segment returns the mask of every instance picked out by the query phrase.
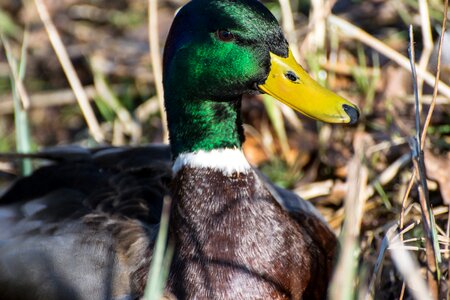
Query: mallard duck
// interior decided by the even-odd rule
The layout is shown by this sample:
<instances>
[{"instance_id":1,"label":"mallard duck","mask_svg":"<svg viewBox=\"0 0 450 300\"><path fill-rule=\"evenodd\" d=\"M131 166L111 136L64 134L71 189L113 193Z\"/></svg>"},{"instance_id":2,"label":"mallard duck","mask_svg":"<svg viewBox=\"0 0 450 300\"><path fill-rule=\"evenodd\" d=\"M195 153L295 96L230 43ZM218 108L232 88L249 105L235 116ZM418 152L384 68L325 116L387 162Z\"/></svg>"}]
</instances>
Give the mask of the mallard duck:
<instances>
[{"instance_id":1,"label":"mallard duck","mask_svg":"<svg viewBox=\"0 0 450 300\"><path fill-rule=\"evenodd\" d=\"M55 164L38 169L30 176L19 180L0 198L0 299L136 299L142 296L158 226L162 200L165 195L171 195L172 203L169 231L175 249L165 292L179 299L325 299L336 245L336 237L312 206L286 190L276 187L262 177L247 161L241 149L244 137L240 115L242 94L266 93L308 116L322 121L334 123L355 123L359 112L355 105L315 83L295 60L275 17L257 0L192 0L177 13L166 42L163 80L170 135L170 150L164 146L152 146L133 149L108 148L92 150L76 149L53 151L37 155L54 160Z\"/></svg>"}]
</instances>

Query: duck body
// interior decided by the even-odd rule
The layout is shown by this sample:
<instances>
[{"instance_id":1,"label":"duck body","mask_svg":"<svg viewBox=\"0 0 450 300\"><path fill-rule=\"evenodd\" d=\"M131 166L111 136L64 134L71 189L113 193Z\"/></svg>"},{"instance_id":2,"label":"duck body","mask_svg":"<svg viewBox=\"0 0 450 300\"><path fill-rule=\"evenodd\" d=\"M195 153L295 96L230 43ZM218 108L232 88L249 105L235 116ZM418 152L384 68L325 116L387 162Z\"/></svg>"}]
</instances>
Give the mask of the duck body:
<instances>
[{"instance_id":1,"label":"duck body","mask_svg":"<svg viewBox=\"0 0 450 300\"><path fill-rule=\"evenodd\" d=\"M33 175L20 180L1 198L0 223L2 230L0 234L0 299L134 299L142 295L151 259L164 195L171 195L173 199L170 227L170 236L176 247L166 291L178 299L266 299L320 299L324 297L331 270L336 242L335 236L322 221L312 206L288 191L275 187L261 177L247 162L239 150L231 150L235 164L226 162L218 167L228 166L223 170L205 166L208 155L201 157L202 164L175 166L176 175L172 174L169 148L162 146L151 146L135 149L110 149L88 152L80 159L64 161L37 170ZM51 154L49 158L71 154L66 151ZM15 201L20 196L21 202Z\"/></svg>"},{"instance_id":2,"label":"duck body","mask_svg":"<svg viewBox=\"0 0 450 300\"><path fill-rule=\"evenodd\" d=\"M241 173L225 174L221 171L210 168L183 167L176 175L175 185L172 190L175 203L172 225L172 232L178 245L174 263L169 285L174 294L182 295L181 299L301 299L320 299L324 297L329 276L336 243L334 235L317 217L313 211L299 210L289 213L275 199L263 180L250 168ZM314 232L308 232L309 223L316 224ZM206 198L212 201L202 201Z\"/></svg>"},{"instance_id":3,"label":"duck body","mask_svg":"<svg viewBox=\"0 0 450 300\"><path fill-rule=\"evenodd\" d=\"M356 106L316 84L295 61L276 19L262 4L255 0L193 0L184 6L175 17L165 48L163 81L170 136L170 149L162 147L143 147L135 149L110 149L54 152L40 156L56 161L55 165L42 168L29 177L18 180L0 200L0 299L136 299L142 297L152 253L164 196L168 195L173 199L170 217L169 234L175 250L167 284L167 293L178 299L325 299L337 239L312 206L288 191L274 186L249 165L242 152L244 136L240 112L242 95L264 92L309 116L328 122L353 124L359 116Z\"/></svg>"},{"instance_id":4,"label":"duck body","mask_svg":"<svg viewBox=\"0 0 450 300\"><path fill-rule=\"evenodd\" d=\"M163 197L168 194L168 184L171 179L171 167L170 152L168 146L153 146L134 149L120 149L84 150L80 158L78 150L59 149L49 154L40 154L45 158L59 162L52 165L40 168L30 176L18 180L0 199L0 299L135 299L143 293L161 212Z\"/></svg>"}]
</instances>

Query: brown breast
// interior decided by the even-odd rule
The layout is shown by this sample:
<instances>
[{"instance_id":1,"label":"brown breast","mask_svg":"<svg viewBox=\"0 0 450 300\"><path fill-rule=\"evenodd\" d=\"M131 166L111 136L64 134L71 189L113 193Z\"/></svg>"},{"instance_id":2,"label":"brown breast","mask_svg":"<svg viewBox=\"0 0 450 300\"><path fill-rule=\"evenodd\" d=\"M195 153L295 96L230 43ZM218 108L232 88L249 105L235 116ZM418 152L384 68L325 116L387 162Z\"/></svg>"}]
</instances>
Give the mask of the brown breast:
<instances>
[{"instance_id":1,"label":"brown breast","mask_svg":"<svg viewBox=\"0 0 450 300\"><path fill-rule=\"evenodd\" d=\"M175 203L173 209L171 223L171 232L176 244L176 251L169 281L169 290L180 299L322 299L326 297L326 290L336 243L336 239L332 232L317 218L308 212L299 211L292 213L287 212L278 204L257 175L253 172L228 177L221 172L206 168L200 169L185 167L175 175L172 190Z\"/></svg>"}]
</instances>

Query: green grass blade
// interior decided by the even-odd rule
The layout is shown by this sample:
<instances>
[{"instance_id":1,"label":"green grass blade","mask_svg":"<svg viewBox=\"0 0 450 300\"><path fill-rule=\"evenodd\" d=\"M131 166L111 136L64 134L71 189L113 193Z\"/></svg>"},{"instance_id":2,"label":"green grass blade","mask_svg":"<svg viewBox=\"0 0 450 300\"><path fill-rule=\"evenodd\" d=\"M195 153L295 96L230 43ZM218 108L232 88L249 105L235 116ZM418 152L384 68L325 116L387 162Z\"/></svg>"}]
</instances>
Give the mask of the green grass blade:
<instances>
[{"instance_id":1,"label":"green grass blade","mask_svg":"<svg viewBox=\"0 0 450 300\"><path fill-rule=\"evenodd\" d=\"M7 60L11 70L11 84L14 106L14 111L16 135L16 151L20 153L29 153L31 150L31 138L29 128L29 124L27 111L23 107L20 98L20 96L17 91L17 87L16 78L22 81L25 76L26 64L26 57L28 41L28 34L25 34L24 37L21 54L21 59L19 65L11 52L8 42L2 34L1 38L6 52ZM24 159L20 161L22 175L26 176L32 173L32 163L30 159ZM17 73L17 77L13 74Z\"/></svg>"},{"instance_id":2,"label":"green grass blade","mask_svg":"<svg viewBox=\"0 0 450 300\"><path fill-rule=\"evenodd\" d=\"M167 196L164 199L163 209L160 224L157 240L154 248L153 255L144 295L144 300L158 300L162 297L168 274L174 249L173 245L169 244L166 248L168 237L169 220L171 203L171 198Z\"/></svg>"},{"instance_id":3,"label":"green grass blade","mask_svg":"<svg viewBox=\"0 0 450 300\"><path fill-rule=\"evenodd\" d=\"M271 96L267 95L263 95L263 102L268 115L277 136L279 140L282 152L285 159L289 158L288 157L289 151L289 146L283 117L281 111L276 102Z\"/></svg>"},{"instance_id":4,"label":"green grass blade","mask_svg":"<svg viewBox=\"0 0 450 300\"><path fill-rule=\"evenodd\" d=\"M21 108L23 107L19 105L20 113L20 130L19 134L21 149L18 149L19 152L26 153L31 153L31 143L32 145L30 130L28 115L27 111ZM18 71L20 80L24 80L26 72L27 59L28 39L28 32L26 29L24 35L21 52L21 56ZM31 159L23 159L21 163L22 171L24 176L30 175L33 171Z\"/></svg>"},{"instance_id":5,"label":"green grass blade","mask_svg":"<svg viewBox=\"0 0 450 300\"><path fill-rule=\"evenodd\" d=\"M21 29L5 11L0 8L0 34L4 34L10 36L20 36L22 33Z\"/></svg>"}]
</instances>

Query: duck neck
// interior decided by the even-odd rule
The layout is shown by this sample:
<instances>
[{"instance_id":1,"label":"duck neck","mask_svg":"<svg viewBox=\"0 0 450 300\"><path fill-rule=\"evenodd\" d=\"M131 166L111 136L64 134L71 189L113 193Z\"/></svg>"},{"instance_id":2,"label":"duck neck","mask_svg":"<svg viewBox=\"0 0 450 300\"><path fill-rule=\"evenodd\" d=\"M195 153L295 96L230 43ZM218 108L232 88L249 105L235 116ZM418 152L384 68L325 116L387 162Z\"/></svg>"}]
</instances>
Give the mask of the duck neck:
<instances>
[{"instance_id":1,"label":"duck neck","mask_svg":"<svg viewBox=\"0 0 450 300\"><path fill-rule=\"evenodd\" d=\"M224 101L220 101L200 99L192 99L188 100L178 97L174 97L166 94L166 108L169 126L170 140L173 157L176 158L182 153L197 152L201 150L205 151L209 151L217 149L240 149L244 139L241 117L240 118L241 96Z\"/></svg>"}]
</instances>

